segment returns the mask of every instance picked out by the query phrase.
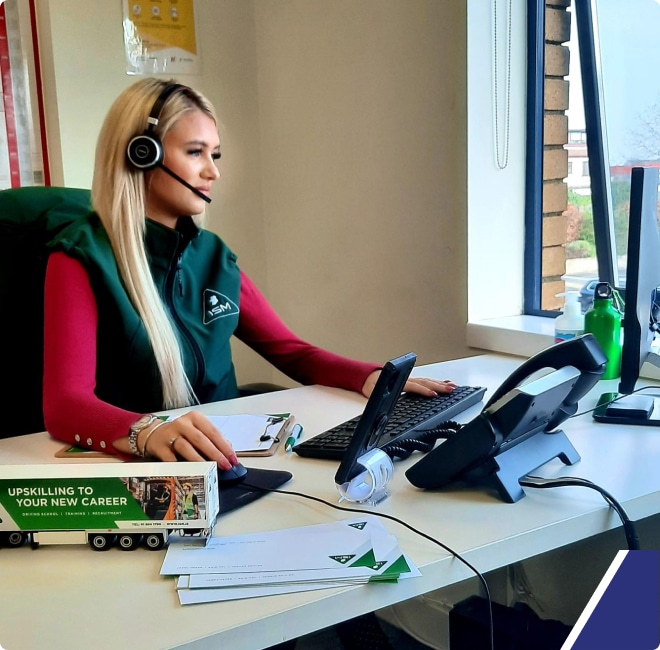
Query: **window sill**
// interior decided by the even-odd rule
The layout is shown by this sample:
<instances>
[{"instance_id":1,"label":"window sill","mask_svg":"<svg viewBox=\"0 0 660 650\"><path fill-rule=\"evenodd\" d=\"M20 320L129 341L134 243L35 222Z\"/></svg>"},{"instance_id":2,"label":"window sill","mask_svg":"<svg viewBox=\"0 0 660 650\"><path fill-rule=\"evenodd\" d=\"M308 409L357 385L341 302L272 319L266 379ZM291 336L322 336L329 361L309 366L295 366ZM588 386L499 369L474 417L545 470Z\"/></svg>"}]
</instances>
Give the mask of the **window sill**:
<instances>
[{"instance_id":1,"label":"window sill","mask_svg":"<svg viewBox=\"0 0 660 650\"><path fill-rule=\"evenodd\" d=\"M467 323L467 346L519 356L529 357L546 348L554 343L554 319L535 316L518 315L514 316L502 317Z\"/></svg>"},{"instance_id":2,"label":"window sill","mask_svg":"<svg viewBox=\"0 0 660 650\"><path fill-rule=\"evenodd\" d=\"M489 319L470 323L467 327L467 342L468 346L485 350L520 356L527 358L548 347L554 343L554 319L535 316L519 315ZM645 362L639 376L649 379L660 380L660 367ZM656 359L660 365L660 359Z\"/></svg>"}]
</instances>

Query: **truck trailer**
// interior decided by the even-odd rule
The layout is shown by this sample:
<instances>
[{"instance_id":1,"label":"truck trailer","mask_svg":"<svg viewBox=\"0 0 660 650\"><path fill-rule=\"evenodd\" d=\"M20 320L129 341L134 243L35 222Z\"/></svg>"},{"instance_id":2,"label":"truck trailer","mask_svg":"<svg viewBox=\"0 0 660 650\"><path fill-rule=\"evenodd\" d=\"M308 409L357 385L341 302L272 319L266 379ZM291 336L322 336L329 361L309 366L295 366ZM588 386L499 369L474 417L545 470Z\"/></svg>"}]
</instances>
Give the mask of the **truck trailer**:
<instances>
[{"instance_id":1,"label":"truck trailer","mask_svg":"<svg viewBox=\"0 0 660 650\"><path fill-rule=\"evenodd\" d=\"M219 510L217 467L215 462L109 462L30 465L0 465L0 546L19 547L29 542L34 549L43 544L88 544L96 551L106 550L116 544L122 550L132 550L141 545L151 550L158 550L168 542L171 535L197 535L210 538Z\"/></svg>"}]
</instances>

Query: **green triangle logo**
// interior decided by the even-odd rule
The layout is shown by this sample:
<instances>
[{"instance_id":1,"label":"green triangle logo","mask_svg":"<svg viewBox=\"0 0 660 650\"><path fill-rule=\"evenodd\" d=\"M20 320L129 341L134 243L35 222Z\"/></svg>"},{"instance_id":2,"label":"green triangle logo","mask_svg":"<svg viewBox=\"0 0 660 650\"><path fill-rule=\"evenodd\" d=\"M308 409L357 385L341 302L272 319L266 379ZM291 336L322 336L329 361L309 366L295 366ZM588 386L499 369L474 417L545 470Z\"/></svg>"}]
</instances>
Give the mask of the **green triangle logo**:
<instances>
[{"instance_id":1,"label":"green triangle logo","mask_svg":"<svg viewBox=\"0 0 660 650\"><path fill-rule=\"evenodd\" d=\"M383 561L376 561L375 556L373 550L370 550L361 557L356 560L350 567L362 567L369 568L375 571L379 570L387 562Z\"/></svg>"},{"instance_id":2,"label":"green triangle logo","mask_svg":"<svg viewBox=\"0 0 660 650\"><path fill-rule=\"evenodd\" d=\"M403 555L401 555L386 571L384 575L391 575L389 574L399 575L405 573L410 573L411 569Z\"/></svg>"}]
</instances>

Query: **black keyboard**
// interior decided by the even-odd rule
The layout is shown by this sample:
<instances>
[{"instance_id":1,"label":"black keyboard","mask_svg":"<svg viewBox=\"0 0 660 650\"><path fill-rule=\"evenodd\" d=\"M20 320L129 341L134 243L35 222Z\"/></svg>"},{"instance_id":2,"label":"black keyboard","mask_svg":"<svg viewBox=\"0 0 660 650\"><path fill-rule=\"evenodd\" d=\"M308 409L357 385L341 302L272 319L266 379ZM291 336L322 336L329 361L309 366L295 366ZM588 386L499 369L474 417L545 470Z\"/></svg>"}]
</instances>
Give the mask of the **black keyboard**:
<instances>
[{"instance_id":1,"label":"black keyboard","mask_svg":"<svg viewBox=\"0 0 660 650\"><path fill-rule=\"evenodd\" d=\"M462 412L482 399L486 389L481 387L459 386L451 394L428 397L406 393L399 398L384 431L382 446L398 440L414 438L431 429L435 429L441 424L456 417ZM349 444L361 415L360 415L300 443L294 447L294 451L303 457L340 460Z\"/></svg>"}]
</instances>

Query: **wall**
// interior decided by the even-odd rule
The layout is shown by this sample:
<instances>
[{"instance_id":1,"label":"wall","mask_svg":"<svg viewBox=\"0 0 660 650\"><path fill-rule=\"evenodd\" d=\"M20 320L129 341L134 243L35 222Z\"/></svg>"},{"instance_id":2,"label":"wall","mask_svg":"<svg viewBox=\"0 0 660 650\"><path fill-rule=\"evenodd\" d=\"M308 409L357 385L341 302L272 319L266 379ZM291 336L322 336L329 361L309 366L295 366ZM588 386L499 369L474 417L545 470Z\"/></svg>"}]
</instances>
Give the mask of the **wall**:
<instances>
[{"instance_id":1,"label":"wall","mask_svg":"<svg viewBox=\"0 0 660 650\"><path fill-rule=\"evenodd\" d=\"M522 314L523 307L526 113L526 69L528 57L526 38L527 0L512 0L510 17L507 2L495 3L485 12L483 0L468 0L468 119L469 319L471 323ZM571 0L546 0L546 76L545 91L543 217L543 259L542 309L555 309L564 302L554 296L564 290L565 250L566 219L562 212L566 209L567 189L563 180L567 174L567 154L564 148L567 138L566 110L568 95L566 76L568 68L568 49L562 45L569 36L570 16L566 11ZM494 61L494 4L498 7L497 25L498 66L496 75ZM520 338L507 333L506 351L512 352ZM500 163L506 158L507 165L497 166L496 148L499 144ZM498 98L497 125L494 105L495 94ZM529 354L530 350L516 349L515 354ZM505 350L493 341L490 349ZM508 29L512 31L510 51L508 44ZM480 339L483 345L484 336L473 336L471 340ZM499 141L494 137L497 126ZM503 154L508 144L508 157Z\"/></svg>"},{"instance_id":2,"label":"wall","mask_svg":"<svg viewBox=\"0 0 660 650\"><path fill-rule=\"evenodd\" d=\"M179 79L201 89L215 103L222 122L223 157L220 183L208 212L208 227L221 234L291 328L305 338L342 354L377 361L415 350L421 363L468 355L465 343L467 268L466 219L466 9L462 3L442 3L432 0L201 0L197 3L203 73ZM95 137L109 103L135 79L124 74L120 3L81 3L74 0L37 0L42 50L53 183L90 186ZM237 345L239 380L271 379L263 362Z\"/></svg>"},{"instance_id":3,"label":"wall","mask_svg":"<svg viewBox=\"0 0 660 650\"><path fill-rule=\"evenodd\" d=\"M469 300L469 318L470 322L522 313L524 232L526 90L525 72L527 59L526 38L527 0L495 3L498 8L498 73L494 76L494 27L493 2L484 10L484 0L468 0L468 130ZM496 92L498 98L497 125L500 140L496 143L494 99ZM501 168L497 164L497 143L499 147ZM508 30L511 30L511 49L508 48Z\"/></svg>"}]
</instances>

